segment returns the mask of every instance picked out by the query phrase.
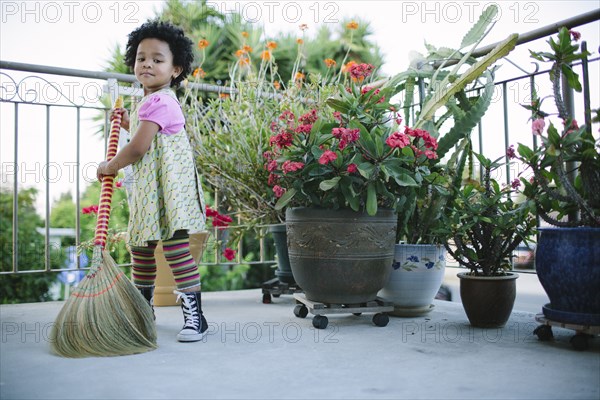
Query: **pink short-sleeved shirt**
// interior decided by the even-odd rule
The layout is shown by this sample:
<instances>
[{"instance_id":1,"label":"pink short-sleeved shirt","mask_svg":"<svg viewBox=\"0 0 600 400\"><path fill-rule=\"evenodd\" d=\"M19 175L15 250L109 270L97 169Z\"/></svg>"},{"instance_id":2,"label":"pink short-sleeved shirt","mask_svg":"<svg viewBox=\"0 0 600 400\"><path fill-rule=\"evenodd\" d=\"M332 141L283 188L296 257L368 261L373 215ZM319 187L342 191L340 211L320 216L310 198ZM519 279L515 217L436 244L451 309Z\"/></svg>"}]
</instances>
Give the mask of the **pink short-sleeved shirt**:
<instances>
[{"instance_id":1,"label":"pink short-sleeved shirt","mask_svg":"<svg viewBox=\"0 0 600 400\"><path fill-rule=\"evenodd\" d=\"M172 97L167 94L159 92L150 96L139 109L138 115L140 121L149 121L157 124L160 128L159 132L168 135L177 133L182 130L185 124L185 120L179 103Z\"/></svg>"}]
</instances>

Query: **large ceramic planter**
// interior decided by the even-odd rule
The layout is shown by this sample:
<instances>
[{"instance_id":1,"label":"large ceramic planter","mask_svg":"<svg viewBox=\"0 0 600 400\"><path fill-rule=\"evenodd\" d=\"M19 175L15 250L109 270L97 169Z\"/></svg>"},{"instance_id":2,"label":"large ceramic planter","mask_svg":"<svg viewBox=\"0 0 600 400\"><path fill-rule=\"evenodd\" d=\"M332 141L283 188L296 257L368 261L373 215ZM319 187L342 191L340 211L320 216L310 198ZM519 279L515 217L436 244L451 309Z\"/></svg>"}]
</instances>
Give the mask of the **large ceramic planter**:
<instances>
[{"instance_id":1,"label":"large ceramic planter","mask_svg":"<svg viewBox=\"0 0 600 400\"><path fill-rule=\"evenodd\" d=\"M415 244L396 244L394 260L390 267L390 277L383 289L379 292L379 296L394 303L394 312L389 314L402 317L409 317L427 314L433 309L432 302L438 292L444 278L446 262L446 250L444 246L428 244L419 245Z\"/></svg>"},{"instance_id":2,"label":"large ceramic planter","mask_svg":"<svg viewBox=\"0 0 600 400\"><path fill-rule=\"evenodd\" d=\"M365 213L358 213L351 210L339 210L300 208L294 208L286 210L286 220L289 257L294 278L310 301L334 304L359 304L374 300L378 292L387 282L390 272L390 266L393 260L397 220L396 214L390 210L379 210L375 216L370 216Z\"/></svg>"},{"instance_id":3,"label":"large ceramic planter","mask_svg":"<svg viewBox=\"0 0 600 400\"><path fill-rule=\"evenodd\" d=\"M460 294L463 307L471 325L475 327L486 328L499 328L504 326L508 320L512 311L516 295L516 281L518 274L511 272L504 276L474 276L467 273L459 273L458 276L460 280Z\"/></svg>"},{"instance_id":4,"label":"large ceramic planter","mask_svg":"<svg viewBox=\"0 0 600 400\"><path fill-rule=\"evenodd\" d=\"M296 283L295 282L293 274L290 264L287 243L286 224L276 224L274 225L269 225L268 230L272 235L274 240L277 257L277 269L275 274L280 281L291 285Z\"/></svg>"},{"instance_id":5,"label":"large ceramic planter","mask_svg":"<svg viewBox=\"0 0 600 400\"><path fill-rule=\"evenodd\" d=\"M549 319L567 323L589 325L600 325L600 228L580 227L582 228L540 228L540 234L536 248L535 264L538 277L550 301L543 309L544 315Z\"/></svg>"}]
</instances>

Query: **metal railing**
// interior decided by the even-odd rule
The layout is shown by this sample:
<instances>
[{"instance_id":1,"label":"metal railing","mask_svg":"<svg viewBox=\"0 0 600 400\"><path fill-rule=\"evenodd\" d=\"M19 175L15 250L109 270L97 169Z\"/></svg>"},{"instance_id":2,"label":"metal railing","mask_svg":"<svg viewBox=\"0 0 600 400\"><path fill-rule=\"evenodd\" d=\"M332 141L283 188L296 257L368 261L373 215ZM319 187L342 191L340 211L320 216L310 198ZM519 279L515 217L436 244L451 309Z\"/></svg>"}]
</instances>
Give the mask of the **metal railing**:
<instances>
[{"instance_id":1,"label":"metal railing","mask_svg":"<svg viewBox=\"0 0 600 400\"><path fill-rule=\"evenodd\" d=\"M12 120L12 133L2 129L2 147L12 144L12 160L8 162L0 161L2 165L2 186L10 186L13 194L12 209L12 242L4 245L12 247L11 268L2 267L1 274L72 271L73 268L51 268L51 257L52 251L50 217L52 179L48 175L43 180L44 197L45 241L39 264L19 269L19 248L28 244L19 242L18 195L23 189L19 184L19 174L39 175L44 178L43 170L48 174L54 162L51 149L56 143L52 141L51 126L63 109L75 110L72 123L75 130L75 160L68 165L74 179L75 207L77 211L81 209L80 198L82 183L82 171L84 167L81 153L83 113L93 112L103 117L105 130L108 125L108 107L99 102L102 95L109 93L114 98L116 93L135 96L139 88L118 86L118 83L136 83L134 75L87 71L19 63L0 60L0 105L2 109L2 120ZM29 115L33 107L43 117L45 149L39 169L20 164L20 152L24 146L37 147L26 142L27 128L22 128L22 114ZM530 93L536 85L538 76L546 75L549 71L536 71L528 73L517 66L525 74L494 83L501 94L503 144L505 150L510 144L512 130L509 122L511 113L518 104L509 105L509 84L524 82L529 86ZM591 12L520 35L520 42L525 43L555 33L560 26L573 27L600 20L600 10ZM584 92L583 106L585 110L590 110L590 80L588 64L597 63L600 59L594 58L573 67L581 69ZM231 88L212 85L191 83L192 87L204 92L229 93ZM244 264L263 263L275 263L275 260L265 258L265 235L261 235L258 261L244 262ZM483 132L487 129L484 119L479 125L477 133L479 152L485 153L486 138ZM81 244L80 231L81 224L79 212L76 212L75 245ZM202 264L213 265L236 264L219 262L216 258L213 262L205 260ZM565 93L566 101L573 107L573 92ZM491 45L477 52L479 57L485 54L495 46ZM512 180L511 170L507 166L506 183ZM49 81L48 75L62 78L62 82ZM519 122L523 131L528 129L525 120ZM64 81L64 77L77 78L76 82ZM77 256L75 270L80 269L79 260ZM8 106L12 104L12 112L6 112ZM96 97L88 95L95 90ZM240 253L237 262L242 260ZM80 91L77 96L75 89Z\"/></svg>"}]
</instances>

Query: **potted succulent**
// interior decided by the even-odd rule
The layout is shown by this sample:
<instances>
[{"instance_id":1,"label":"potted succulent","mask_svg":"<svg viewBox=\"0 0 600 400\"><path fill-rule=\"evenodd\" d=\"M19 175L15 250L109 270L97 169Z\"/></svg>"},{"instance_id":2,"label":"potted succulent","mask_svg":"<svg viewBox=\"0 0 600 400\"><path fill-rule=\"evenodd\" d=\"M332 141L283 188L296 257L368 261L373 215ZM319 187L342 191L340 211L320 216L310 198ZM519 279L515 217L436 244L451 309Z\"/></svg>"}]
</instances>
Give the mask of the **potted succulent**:
<instances>
[{"instance_id":1,"label":"potted succulent","mask_svg":"<svg viewBox=\"0 0 600 400\"><path fill-rule=\"evenodd\" d=\"M514 49L517 35L511 35L490 52L476 60L470 56L491 29L497 12L497 7L489 6L472 28L464 35L456 51L447 47L437 48L428 43L428 56L414 55L410 69L394 79L404 90L404 104L413 104L414 92L417 86L423 87L421 110L414 122L415 126L424 127L439 139L436 158L427 160L430 174L423 177L423 184L417 187L404 187L397 193L402 212L398 213L397 243L389 280L378 295L394 302L395 309L392 315L401 316L413 316L426 314L434 308L432 301L438 292L445 276L446 252L444 245L448 238L438 228L443 222L441 217L451 193L452 184L460 185L461 180L456 178L457 161L465 147L462 141L468 141L472 130L480 121L492 101L494 90L494 70L491 66ZM405 119L408 124L412 116L409 108L405 107ZM476 96L469 86L472 82L480 86ZM449 65L448 60L455 60Z\"/></svg>"},{"instance_id":2,"label":"potted succulent","mask_svg":"<svg viewBox=\"0 0 600 400\"><path fill-rule=\"evenodd\" d=\"M532 57L539 61L551 62L550 77L552 84L552 95L541 99L535 93L531 105L524 106L532 112L532 133L542 143L535 149L522 144L518 144L518 155L512 150L513 155L527 167L521 180L525 187L524 194L535 202L537 215L550 226L540 227L536 249L535 265L538 277L550 300L542 309L548 319L575 324L600 325L600 262L600 165L599 142L592 132L591 110L589 106L589 94L585 111L586 124L580 127L565 105L562 96L564 85L578 92L583 90L578 76L573 70L571 64L579 60L584 60L589 54L585 49L581 50L576 42L581 38L579 33L561 27L556 40L550 38L548 42L553 52L531 52ZM556 105L557 115L542 111L543 101L551 97ZM555 125L551 120L555 116L562 121Z\"/></svg>"},{"instance_id":3,"label":"potted succulent","mask_svg":"<svg viewBox=\"0 0 600 400\"><path fill-rule=\"evenodd\" d=\"M499 162L504 156L492 162L481 154L475 154L480 164L482 175L481 180L467 179L460 188L454 190L454 197L448 205L448 212L443 215L444 226L438 229L443 234L447 235L451 238L445 245L448 252L460 265L471 271L459 273L461 300L471 325L484 328L503 327L510 316L515 299L517 274L510 271L512 253L520 243L527 242L535 231L536 221L532 214L533 204L529 199L518 203L514 200L515 190L520 184L518 178L509 185L501 186L494 178L503 163Z\"/></svg>"}]
</instances>

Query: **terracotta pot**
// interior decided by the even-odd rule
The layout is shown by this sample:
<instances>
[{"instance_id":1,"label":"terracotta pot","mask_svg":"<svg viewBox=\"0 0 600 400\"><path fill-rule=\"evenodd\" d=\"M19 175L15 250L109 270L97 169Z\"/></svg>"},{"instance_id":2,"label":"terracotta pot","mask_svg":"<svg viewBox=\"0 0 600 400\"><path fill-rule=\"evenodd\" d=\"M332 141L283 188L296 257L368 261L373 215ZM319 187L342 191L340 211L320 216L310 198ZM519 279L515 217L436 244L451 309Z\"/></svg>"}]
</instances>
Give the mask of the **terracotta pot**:
<instances>
[{"instance_id":1,"label":"terracotta pot","mask_svg":"<svg viewBox=\"0 0 600 400\"><path fill-rule=\"evenodd\" d=\"M457 274L460 280L460 294L463 307L472 326L484 328L499 328L504 326L508 320L512 311L516 295L516 281L518 274L509 271L505 276L473 276L466 272Z\"/></svg>"},{"instance_id":2,"label":"terracotta pot","mask_svg":"<svg viewBox=\"0 0 600 400\"><path fill-rule=\"evenodd\" d=\"M162 241L159 241L155 253L157 265L157 275L155 283L154 300L154 306L173 306L177 305L176 296L173 292L176 288L175 282L170 267L165 258L162 246ZM196 262L200 262L209 234L207 231L190 235L190 249L192 256Z\"/></svg>"}]
</instances>

